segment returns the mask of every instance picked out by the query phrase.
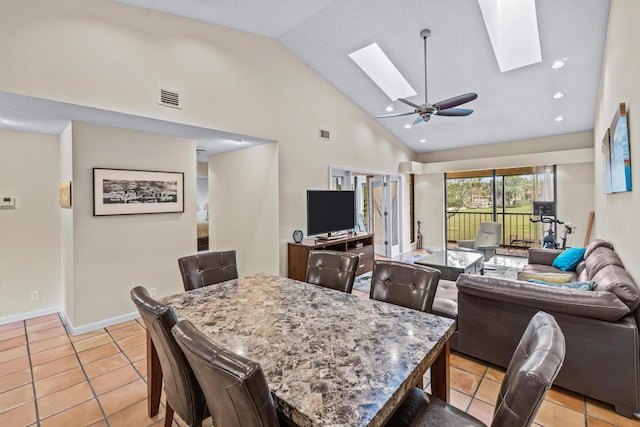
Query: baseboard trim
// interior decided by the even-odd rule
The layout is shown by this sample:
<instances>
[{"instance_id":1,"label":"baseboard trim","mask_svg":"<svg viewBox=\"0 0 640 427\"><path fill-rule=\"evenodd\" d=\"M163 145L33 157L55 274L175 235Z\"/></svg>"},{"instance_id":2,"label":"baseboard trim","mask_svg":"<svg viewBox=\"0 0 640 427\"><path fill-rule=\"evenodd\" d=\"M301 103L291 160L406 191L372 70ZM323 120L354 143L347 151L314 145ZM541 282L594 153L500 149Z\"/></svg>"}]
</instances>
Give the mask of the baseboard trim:
<instances>
[{"instance_id":1,"label":"baseboard trim","mask_svg":"<svg viewBox=\"0 0 640 427\"><path fill-rule=\"evenodd\" d=\"M118 316L81 326L75 327L70 323L65 313L61 312L60 314L67 330L74 336L90 332L111 326L116 324L135 319L141 317L138 311L133 312Z\"/></svg>"},{"instance_id":2,"label":"baseboard trim","mask_svg":"<svg viewBox=\"0 0 640 427\"><path fill-rule=\"evenodd\" d=\"M4 317L0 317L0 325L26 320L33 318L47 315L57 313L63 314L61 307L51 307L45 309L37 310Z\"/></svg>"}]
</instances>

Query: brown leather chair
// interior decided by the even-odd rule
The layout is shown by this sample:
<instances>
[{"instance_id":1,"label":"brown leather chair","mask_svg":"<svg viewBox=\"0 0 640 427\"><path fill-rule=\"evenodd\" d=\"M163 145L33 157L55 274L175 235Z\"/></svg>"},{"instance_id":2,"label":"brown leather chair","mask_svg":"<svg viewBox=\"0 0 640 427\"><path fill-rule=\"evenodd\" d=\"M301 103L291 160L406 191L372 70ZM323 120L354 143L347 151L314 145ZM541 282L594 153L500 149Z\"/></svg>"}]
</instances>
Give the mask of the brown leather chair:
<instances>
[{"instance_id":1,"label":"brown leather chair","mask_svg":"<svg viewBox=\"0 0 640 427\"><path fill-rule=\"evenodd\" d=\"M306 278L305 282L341 291L351 293L353 286L359 261L359 256L353 253L327 250L309 251Z\"/></svg>"},{"instance_id":2,"label":"brown leather chair","mask_svg":"<svg viewBox=\"0 0 640 427\"><path fill-rule=\"evenodd\" d=\"M191 368L182 351L171 334L171 329L178 321L171 307L163 304L151 298L144 287L138 286L131 290L130 295L142 318L158 355L164 378L164 384L166 399L166 405L165 426L171 426L173 418L174 411L190 426L201 426L203 420L209 416L204 396Z\"/></svg>"},{"instance_id":3,"label":"brown leather chair","mask_svg":"<svg viewBox=\"0 0 640 427\"><path fill-rule=\"evenodd\" d=\"M370 291L370 298L425 312L431 311L441 271L429 267L393 261L375 260L373 268Z\"/></svg>"},{"instance_id":4,"label":"brown leather chair","mask_svg":"<svg viewBox=\"0 0 640 427\"><path fill-rule=\"evenodd\" d=\"M492 427L523 427L531 425L542 402L562 366L565 355L565 345L564 336L553 316L543 312L537 312L530 321L513 355L501 386L494 412ZM413 388L386 425L391 426L451 427L458 426L486 426L482 422L462 411L432 396L417 388Z\"/></svg>"},{"instance_id":5,"label":"brown leather chair","mask_svg":"<svg viewBox=\"0 0 640 427\"><path fill-rule=\"evenodd\" d=\"M278 415L267 383L260 365L220 346L210 340L191 323L185 320L178 323L172 330L173 335L190 363L204 393L215 426L234 427L264 427L279 426Z\"/></svg>"},{"instance_id":6,"label":"brown leather chair","mask_svg":"<svg viewBox=\"0 0 640 427\"><path fill-rule=\"evenodd\" d=\"M236 259L236 250L225 251L201 253L184 257L178 259L178 262L182 277L185 291L187 291L218 283L238 278L238 273Z\"/></svg>"}]
</instances>

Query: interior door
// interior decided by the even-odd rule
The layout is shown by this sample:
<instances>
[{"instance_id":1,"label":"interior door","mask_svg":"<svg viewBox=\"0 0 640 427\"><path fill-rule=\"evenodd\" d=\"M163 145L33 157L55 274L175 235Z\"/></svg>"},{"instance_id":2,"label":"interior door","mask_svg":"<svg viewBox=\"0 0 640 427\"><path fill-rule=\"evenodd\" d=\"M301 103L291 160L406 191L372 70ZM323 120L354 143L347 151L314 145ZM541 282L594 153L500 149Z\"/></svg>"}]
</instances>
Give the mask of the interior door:
<instances>
[{"instance_id":1,"label":"interior door","mask_svg":"<svg viewBox=\"0 0 640 427\"><path fill-rule=\"evenodd\" d=\"M400 178L396 176L391 176L387 175L374 177L370 181L370 194L371 200L370 205L373 209L371 214L372 228L374 235L374 246L376 254L389 258L401 254L401 205Z\"/></svg>"}]
</instances>

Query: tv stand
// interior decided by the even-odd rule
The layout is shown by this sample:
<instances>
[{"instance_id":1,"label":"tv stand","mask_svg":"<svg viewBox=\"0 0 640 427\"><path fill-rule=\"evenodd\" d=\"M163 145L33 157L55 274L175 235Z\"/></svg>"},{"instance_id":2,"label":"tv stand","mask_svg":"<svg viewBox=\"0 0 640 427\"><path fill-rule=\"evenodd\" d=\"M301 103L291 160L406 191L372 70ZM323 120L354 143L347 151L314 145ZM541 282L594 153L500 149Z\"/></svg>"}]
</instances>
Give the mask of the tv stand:
<instances>
[{"instance_id":1,"label":"tv stand","mask_svg":"<svg viewBox=\"0 0 640 427\"><path fill-rule=\"evenodd\" d=\"M358 275L372 271L373 267L374 253L374 238L373 234L363 233L350 233L348 234L338 235L327 238L310 237L305 239L300 243L288 243L288 277L296 280L305 281L309 252L313 250L330 250L354 253L360 256L358 267L356 274Z\"/></svg>"}]
</instances>

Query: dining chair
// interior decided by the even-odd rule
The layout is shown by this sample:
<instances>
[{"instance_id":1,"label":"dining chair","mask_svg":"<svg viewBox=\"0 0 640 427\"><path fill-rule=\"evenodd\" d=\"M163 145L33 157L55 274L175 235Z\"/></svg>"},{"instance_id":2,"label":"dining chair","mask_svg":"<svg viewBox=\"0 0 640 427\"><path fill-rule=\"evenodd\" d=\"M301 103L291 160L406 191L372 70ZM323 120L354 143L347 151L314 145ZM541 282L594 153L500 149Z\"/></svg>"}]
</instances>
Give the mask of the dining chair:
<instances>
[{"instance_id":1,"label":"dining chair","mask_svg":"<svg viewBox=\"0 0 640 427\"><path fill-rule=\"evenodd\" d=\"M370 299L382 301L425 312L431 311L440 275L440 271L434 268L401 262L382 260L375 260L373 268L370 291Z\"/></svg>"},{"instance_id":2,"label":"dining chair","mask_svg":"<svg viewBox=\"0 0 640 427\"><path fill-rule=\"evenodd\" d=\"M202 389L215 426L234 427L274 427L280 425L275 406L261 366L257 363L216 344L200 331L189 320L182 320L172 328L172 333L188 360Z\"/></svg>"},{"instance_id":3,"label":"dining chair","mask_svg":"<svg viewBox=\"0 0 640 427\"><path fill-rule=\"evenodd\" d=\"M306 282L341 291L351 293L353 286L359 262L359 256L354 253L328 250L317 250L309 252L306 276Z\"/></svg>"},{"instance_id":4,"label":"dining chair","mask_svg":"<svg viewBox=\"0 0 640 427\"><path fill-rule=\"evenodd\" d=\"M190 426L202 426L202 420L209 416L204 396L192 370L182 351L171 334L171 328L177 323L177 319L172 308L151 298L145 288L140 285L131 290L130 295L142 318L156 350L164 378L164 384L166 399L165 427L172 426L174 411Z\"/></svg>"},{"instance_id":5,"label":"dining chair","mask_svg":"<svg viewBox=\"0 0 640 427\"><path fill-rule=\"evenodd\" d=\"M499 392L493 415L491 427L525 427L531 425L542 402L562 366L565 355L565 338L553 315L540 311L532 317L511 359ZM413 388L385 426L387 427L418 426L424 427L485 426L484 423L459 409L417 388Z\"/></svg>"},{"instance_id":6,"label":"dining chair","mask_svg":"<svg viewBox=\"0 0 640 427\"><path fill-rule=\"evenodd\" d=\"M221 251L201 253L196 254L179 258L178 263L182 278L185 291L191 290L233 279L238 278L238 274L235 249L227 251Z\"/></svg>"}]
</instances>

